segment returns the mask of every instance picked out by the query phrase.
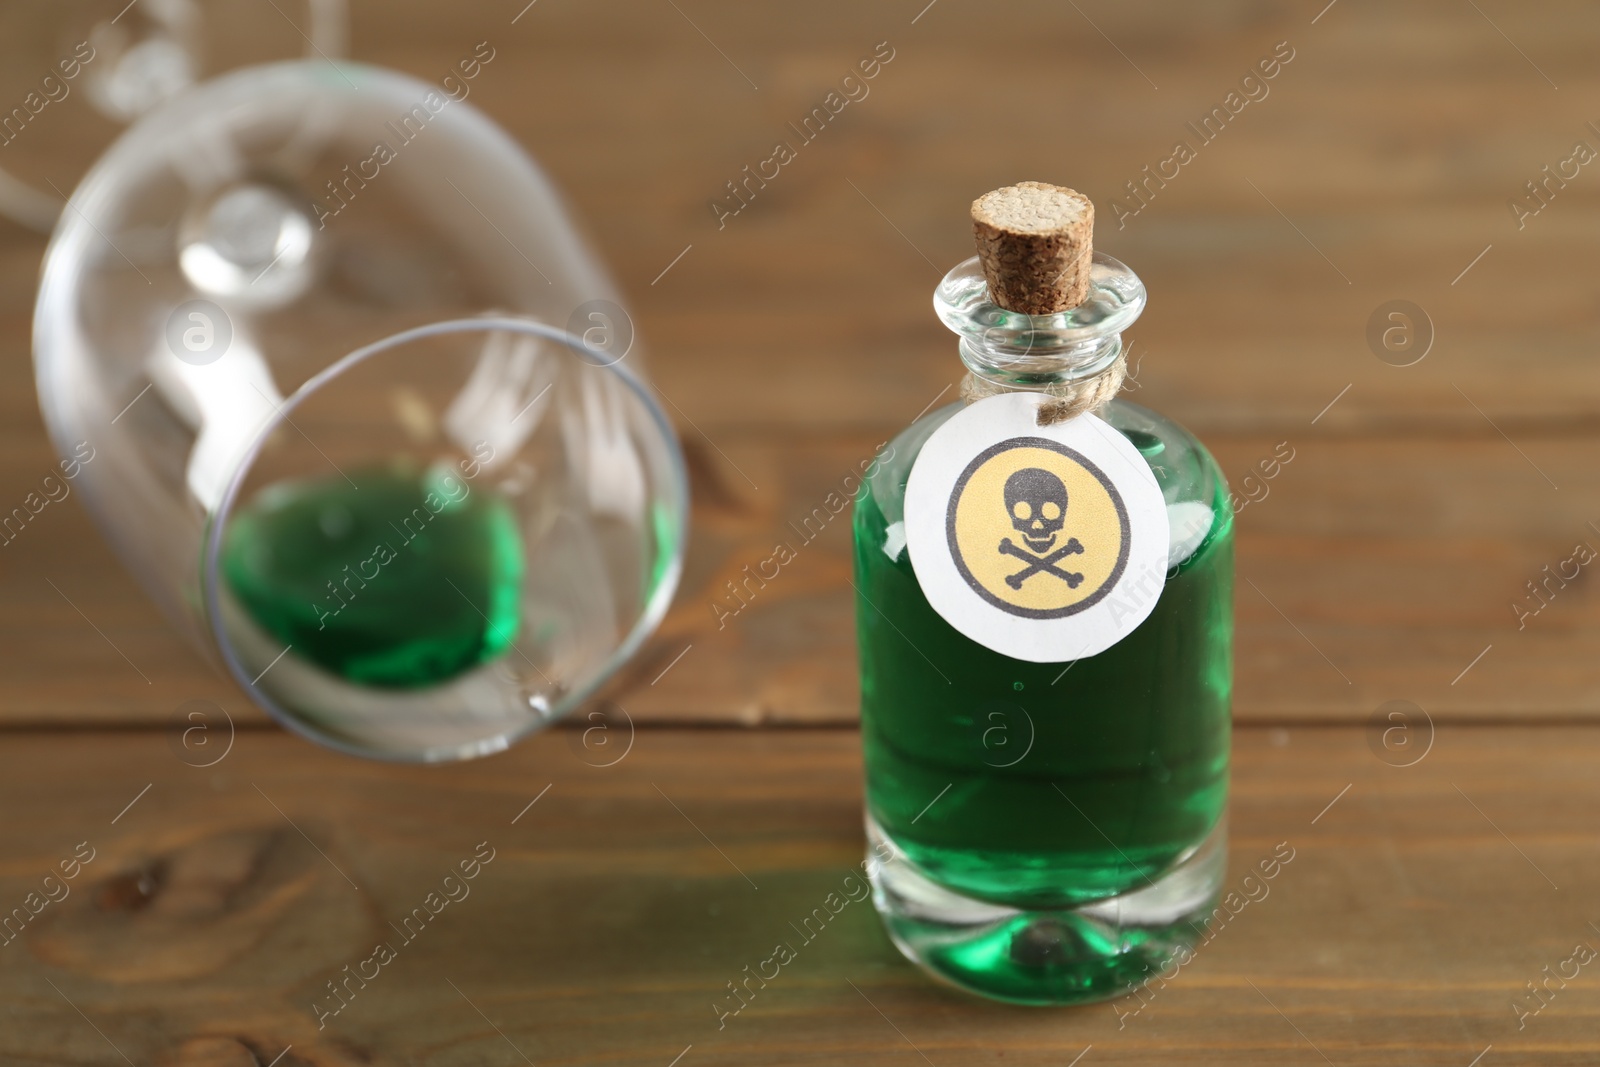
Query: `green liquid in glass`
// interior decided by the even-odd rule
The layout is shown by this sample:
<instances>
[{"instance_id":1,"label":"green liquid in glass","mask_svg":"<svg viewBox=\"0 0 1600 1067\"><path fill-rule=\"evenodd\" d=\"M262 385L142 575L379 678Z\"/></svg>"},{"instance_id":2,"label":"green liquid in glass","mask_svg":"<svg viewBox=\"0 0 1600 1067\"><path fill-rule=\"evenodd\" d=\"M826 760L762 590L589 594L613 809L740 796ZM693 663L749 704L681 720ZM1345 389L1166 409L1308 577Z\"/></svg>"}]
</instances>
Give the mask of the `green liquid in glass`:
<instances>
[{"instance_id":1,"label":"green liquid in glass","mask_svg":"<svg viewBox=\"0 0 1600 1067\"><path fill-rule=\"evenodd\" d=\"M486 489L474 489L453 470L396 464L329 478L277 484L262 491L238 511L225 533L221 569L230 589L257 624L305 658L350 681L378 687L415 688L438 684L503 654L517 635L524 557L518 522L505 499Z\"/></svg>"},{"instance_id":2,"label":"green liquid in glass","mask_svg":"<svg viewBox=\"0 0 1600 1067\"><path fill-rule=\"evenodd\" d=\"M1024 909L1060 909L1137 889L1160 875L1203 840L1218 822L1226 803L1230 721L1233 528L1224 481L1217 472L1211 506L1216 517L1204 540L1170 577L1153 613L1125 639L1097 656L1049 665L1019 661L988 649L954 630L926 601L904 549L892 560L884 549L888 522L874 491L883 492L881 479L868 481L857 501L854 519L866 790L869 813L912 863L935 882L968 897ZM1161 421L1175 433L1167 446L1151 433L1123 430L1145 454L1168 452L1153 468L1164 485L1186 469L1215 471L1210 455L1179 428ZM891 492L901 494L916 449L949 409L902 433ZM1002 967L1006 942L968 945L967 954L992 952ZM958 961L961 970L986 970L981 960Z\"/></svg>"}]
</instances>

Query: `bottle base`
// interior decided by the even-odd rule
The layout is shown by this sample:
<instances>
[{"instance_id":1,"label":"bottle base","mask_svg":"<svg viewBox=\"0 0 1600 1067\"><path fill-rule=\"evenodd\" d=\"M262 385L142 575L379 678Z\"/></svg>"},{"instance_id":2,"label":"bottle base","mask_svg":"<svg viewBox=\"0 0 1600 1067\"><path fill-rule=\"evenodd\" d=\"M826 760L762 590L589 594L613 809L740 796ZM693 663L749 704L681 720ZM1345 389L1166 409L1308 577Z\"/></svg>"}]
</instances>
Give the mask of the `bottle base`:
<instances>
[{"instance_id":1,"label":"bottle base","mask_svg":"<svg viewBox=\"0 0 1600 1067\"><path fill-rule=\"evenodd\" d=\"M1072 1005L1120 997L1171 962L1176 953L1197 943L1220 891L1226 865L1226 821L1225 816L1193 851L1163 875L1135 891L1063 909L1016 909L974 899L940 886L921 872L869 815L866 823L869 842L867 870L872 883L874 903L892 940L907 958L941 981L980 996L1022 1005Z\"/></svg>"}]
</instances>

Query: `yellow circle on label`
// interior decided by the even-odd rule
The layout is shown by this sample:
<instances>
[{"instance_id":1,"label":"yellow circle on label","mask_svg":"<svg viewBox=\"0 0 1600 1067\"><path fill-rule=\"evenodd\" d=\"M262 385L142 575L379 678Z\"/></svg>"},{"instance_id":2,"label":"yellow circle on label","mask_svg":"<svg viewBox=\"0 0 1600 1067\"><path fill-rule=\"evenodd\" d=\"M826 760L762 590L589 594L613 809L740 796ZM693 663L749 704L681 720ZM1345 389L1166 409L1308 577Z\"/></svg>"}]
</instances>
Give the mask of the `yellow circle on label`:
<instances>
[{"instance_id":1,"label":"yellow circle on label","mask_svg":"<svg viewBox=\"0 0 1600 1067\"><path fill-rule=\"evenodd\" d=\"M1110 593L1126 566L1129 552L1129 518L1123 499L1104 472L1078 452L1047 438L1029 437L1001 441L974 458L954 484L946 514L949 548L962 577L986 601L1012 614L1032 618L1057 618L1085 609Z\"/></svg>"}]
</instances>

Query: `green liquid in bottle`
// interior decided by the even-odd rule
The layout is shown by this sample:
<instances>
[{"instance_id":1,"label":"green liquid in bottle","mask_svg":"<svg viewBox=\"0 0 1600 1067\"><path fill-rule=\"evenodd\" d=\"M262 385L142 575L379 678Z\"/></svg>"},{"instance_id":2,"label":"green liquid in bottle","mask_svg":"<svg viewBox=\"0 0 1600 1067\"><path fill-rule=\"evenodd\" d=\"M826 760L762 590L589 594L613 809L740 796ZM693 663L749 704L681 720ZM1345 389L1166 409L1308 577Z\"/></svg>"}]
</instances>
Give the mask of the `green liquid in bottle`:
<instances>
[{"instance_id":1,"label":"green liquid in bottle","mask_svg":"<svg viewBox=\"0 0 1600 1067\"><path fill-rule=\"evenodd\" d=\"M506 500L486 489L475 489L449 468L421 468L398 464L329 478L277 484L262 491L236 514L225 535L221 567L229 588L258 624L301 656L350 681L376 687L421 688L442 682L504 654L517 635L524 555L518 524Z\"/></svg>"},{"instance_id":2,"label":"green liquid in bottle","mask_svg":"<svg viewBox=\"0 0 1600 1067\"><path fill-rule=\"evenodd\" d=\"M1151 967L1150 955L1130 951L1145 934L1136 931L1097 945L1107 925L1074 921L1070 909L1145 887L1190 854L1217 826L1226 804L1230 730L1233 528L1225 482L1208 453L1181 428L1149 412L1118 401L1104 415L1145 453L1170 503L1201 486L1213 517L1203 541L1171 572L1154 612L1125 638L1101 654L1071 662L1037 664L1006 657L963 636L928 605L904 547L892 558L885 548L889 525L899 520L906 476L922 443L959 405L934 413L899 436L891 460L862 488L854 518L864 755L868 814L924 878L971 900L1063 916L1045 927L1072 928L1069 950L1052 940L1030 966L1028 938L1038 937L1038 918L1025 918L975 941L929 933L913 952L926 966L986 995L1032 1003L1061 1003L1121 993ZM915 921L886 916L902 944L918 937ZM1053 972L1050 954L1076 956Z\"/></svg>"}]
</instances>

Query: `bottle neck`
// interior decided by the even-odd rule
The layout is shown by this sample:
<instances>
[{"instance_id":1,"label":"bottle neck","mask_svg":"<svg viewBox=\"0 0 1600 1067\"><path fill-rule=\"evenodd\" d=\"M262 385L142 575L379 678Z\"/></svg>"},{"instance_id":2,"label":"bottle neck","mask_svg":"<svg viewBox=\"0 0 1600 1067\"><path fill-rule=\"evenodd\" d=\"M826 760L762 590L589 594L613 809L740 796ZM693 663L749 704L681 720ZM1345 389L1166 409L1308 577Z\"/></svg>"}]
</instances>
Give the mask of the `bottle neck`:
<instances>
[{"instance_id":1,"label":"bottle neck","mask_svg":"<svg viewBox=\"0 0 1600 1067\"><path fill-rule=\"evenodd\" d=\"M978 339L963 337L959 342L959 356L973 377L996 391L1022 390L1051 392L1053 387L1085 382L1112 372L1122 356L1123 347L1119 333L1071 345L1056 345L1018 348L985 343Z\"/></svg>"},{"instance_id":2,"label":"bottle neck","mask_svg":"<svg viewBox=\"0 0 1600 1067\"><path fill-rule=\"evenodd\" d=\"M970 398L1006 391L1040 391L1059 395L1088 390L1103 392L1111 377L1120 386L1122 375L1122 332L1136 320L1147 302L1144 285L1130 269L1111 257L1095 253L1089 295L1077 308L1053 314L1033 315L1009 311L993 303L976 256L952 269L936 290L933 303L940 318L959 338L959 355L973 379L963 393Z\"/></svg>"}]
</instances>

